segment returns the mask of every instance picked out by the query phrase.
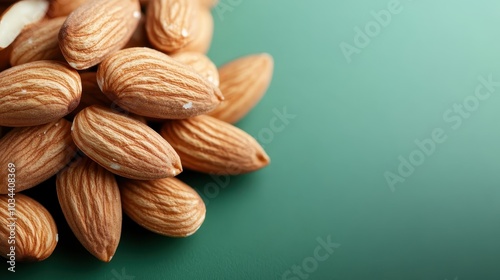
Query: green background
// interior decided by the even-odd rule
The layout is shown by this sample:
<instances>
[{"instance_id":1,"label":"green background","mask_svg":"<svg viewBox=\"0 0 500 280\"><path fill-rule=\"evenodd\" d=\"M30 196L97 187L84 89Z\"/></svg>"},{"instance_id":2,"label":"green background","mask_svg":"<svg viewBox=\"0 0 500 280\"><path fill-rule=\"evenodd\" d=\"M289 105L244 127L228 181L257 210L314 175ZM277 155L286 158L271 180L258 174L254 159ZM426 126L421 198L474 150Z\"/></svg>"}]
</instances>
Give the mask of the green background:
<instances>
[{"instance_id":1,"label":"green background","mask_svg":"<svg viewBox=\"0 0 500 280\"><path fill-rule=\"evenodd\" d=\"M194 236L184 239L167 238L145 231L125 218L121 243L111 264L101 263L88 254L71 233L60 212L52 184L29 191L53 212L59 226L59 244L54 254L44 262L32 264L18 264L15 275L1 270L0 279L281 279L285 272L312 256L320 238L329 238L341 245L309 275L307 279L461 280L470 279L500 279L500 95L500 88L478 106L457 130L442 117L445 112L474 94L480 75L500 81L500 3L495 0L466 1L462 0L401 0L402 12L392 15L391 21L348 63L339 46L343 42L354 45L355 27L364 28L373 18L370 12L386 9L390 0L318 0L314 1L220 0L233 8L222 14L213 11L216 29L210 57L219 65L246 54L268 52L274 56L276 65L273 83L264 99L238 126L259 138L259 132L268 127L275 110L286 110L296 116L264 146L272 159L271 165L256 173L230 178L229 185L208 201L206 222ZM417 147L414 141L429 138L435 128L442 128L448 138L402 183L398 183L392 192L383 176L386 171L397 173L400 155L407 159ZM186 172L181 177L203 194L206 185L215 180L207 176ZM124 272L130 278L116 278Z\"/></svg>"}]
</instances>

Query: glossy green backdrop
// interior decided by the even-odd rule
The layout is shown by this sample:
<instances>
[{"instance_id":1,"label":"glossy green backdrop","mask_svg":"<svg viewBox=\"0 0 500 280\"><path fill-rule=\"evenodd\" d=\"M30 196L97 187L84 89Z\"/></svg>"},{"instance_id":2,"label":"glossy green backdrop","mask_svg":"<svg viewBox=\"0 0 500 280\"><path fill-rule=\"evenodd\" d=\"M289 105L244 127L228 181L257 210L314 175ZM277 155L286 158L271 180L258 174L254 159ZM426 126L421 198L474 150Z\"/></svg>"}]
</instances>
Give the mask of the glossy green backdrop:
<instances>
[{"instance_id":1,"label":"glossy green backdrop","mask_svg":"<svg viewBox=\"0 0 500 280\"><path fill-rule=\"evenodd\" d=\"M318 0L314 1L220 0L230 9L223 13L214 12L216 31L210 56L218 65L245 54L269 51L275 58L275 77L269 92L255 110L237 125L258 138L272 158L272 163L267 169L252 174L230 178L229 182L186 172L182 177L204 194L208 190L207 221L194 236L186 239L166 238L143 230L129 220L125 220L121 243L111 264L100 263L84 250L63 222L52 187L32 190L29 194L46 197L42 202L53 212L59 222L60 242L53 256L39 264L18 264L16 275L0 272L1 279L247 279L318 279L431 280L500 279L500 86L494 82L480 82L481 78L500 82L500 2L493 0L466 1L462 0L402 0L398 2L387 0ZM285 109L289 115L282 130L271 130L270 121ZM424 151L418 152L417 143L424 143ZM392 177L393 188L388 184L385 175ZM434 136L443 143L426 141Z\"/></svg>"}]
</instances>

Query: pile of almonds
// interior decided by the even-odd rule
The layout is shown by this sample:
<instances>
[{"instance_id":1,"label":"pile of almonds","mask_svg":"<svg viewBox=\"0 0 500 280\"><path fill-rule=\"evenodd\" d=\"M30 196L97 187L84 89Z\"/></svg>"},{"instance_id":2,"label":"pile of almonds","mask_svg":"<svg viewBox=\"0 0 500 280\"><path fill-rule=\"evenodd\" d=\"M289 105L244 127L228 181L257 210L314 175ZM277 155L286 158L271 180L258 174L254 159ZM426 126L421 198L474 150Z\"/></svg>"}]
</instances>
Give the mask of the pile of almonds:
<instances>
[{"instance_id":1,"label":"pile of almonds","mask_svg":"<svg viewBox=\"0 0 500 280\"><path fill-rule=\"evenodd\" d=\"M218 2L213 0L25 0L0 2L4 5L0 24L0 254L6 258L14 249L16 261L39 261L51 256L58 239L56 224L50 213L39 203L21 192L56 176L57 197L68 225L84 247L99 260L109 262L115 253L121 236L122 211L141 226L156 233L172 237L186 237L196 232L204 222L206 210L204 203L196 191L175 177L185 169L206 173L234 175L255 171L269 164L269 157L253 137L233 125L250 111L264 95L271 81L273 70L273 59L267 54L250 55L233 61L219 68L206 56L213 34L213 19L210 11Z\"/></svg>"}]
</instances>

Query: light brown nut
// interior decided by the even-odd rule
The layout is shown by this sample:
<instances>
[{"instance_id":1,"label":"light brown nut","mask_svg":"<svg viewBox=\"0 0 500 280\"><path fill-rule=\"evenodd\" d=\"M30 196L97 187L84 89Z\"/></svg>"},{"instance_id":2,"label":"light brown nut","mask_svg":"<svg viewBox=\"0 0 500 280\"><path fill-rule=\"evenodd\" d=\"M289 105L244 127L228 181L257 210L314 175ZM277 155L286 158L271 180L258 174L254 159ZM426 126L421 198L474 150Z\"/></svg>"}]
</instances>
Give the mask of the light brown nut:
<instances>
[{"instance_id":1,"label":"light brown nut","mask_svg":"<svg viewBox=\"0 0 500 280\"><path fill-rule=\"evenodd\" d=\"M219 2L219 0L198 0L199 2L202 6L202 7L211 8L215 7Z\"/></svg>"},{"instance_id":2,"label":"light brown nut","mask_svg":"<svg viewBox=\"0 0 500 280\"><path fill-rule=\"evenodd\" d=\"M146 48L131 48L119 51L109 56L100 64L97 74L97 81L104 94L122 108L139 115L161 119L182 119L206 113L214 109L223 99L219 89L189 67L158 51Z\"/></svg>"},{"instance_id":3,"label":"light brown nut","mask_svg":"<svg viewBox=\"0 0 500 280\"><path fill-rule=\"evenodd\" d=\"M167 141L166 141L156 132L145 124L139 121L112 111L111 109L93 105L82 110L74 119L72 130L72 135L75 143L86 155L114 174L133 179L149 180L175 176L182 172L182 168L179 157Z\"/></svg>"},{"instance_id":4,"label":"light brown nut","mask_svg":"<svg viewBox=\"0 0 500 280\"><path fill-rule=\"evenodd\" d=\"M76 9L83 4L89 0L51 0L47 14L48 16L53 18L57 17L66 16L68 15Z\"/></svg>"},{"instance_id":5,"label":"light brown nut","mask_svg":"<svg viewBox=\"0 0 500 280\"><path fill-rule=\"evenodd\" d=\"M15 261L27 262L40 261L44 260L52 254L57 244L58 239L57 228L54 220L51 215L40 203L25 195L19 193L15 195L15 212L7 211L11 197L7 195L0 195L0 206L3 210L0 213L0 240L3 240L0 244L0 252L3 258L11 258L7 255L11 253L11 246L15 246ZM15 233L15 243L6 242L11 237L11 229L7 226L12 224L11 218L16 218L14 231ZM10 215L13 212L14 216Z\"/></svg>"},{"instance_id":6,"label":"light brown nut","mask_svg":"<svg viewBox=\"0 0 500 280\"><path fill-rule=\"evenodd\" d=\"M71 124L67 121L63 119L56 122L38 126L13 129L0 139L0 166L6 166L10 163L16 164L16 187L15 191L21 191L35 186L48 179L68 164L77 151L71 137ZM0 168L0 182L7 182L8 178L8 173L6 168ZM8 193L7 184L0 184L0 194Z\"/></svg>"},{"instance_id":7,"label":"light brown nut","mask_svg":"<svg viewBox=\"0 0 500 280\"><path fill-rule=\"evenodd\" d=\"M157 49L164 52L174 52L185 46L191 41L198 27L198 2L191 0L150 0L147 8L146 19L146 31L151 44Z\"/></svg>"},{"instance_id":8,"label":"light brown nut","mask_svg":"<svg viewBox=\"0 0 500 280\"><path fill-rule=\"evenodd\" d=\"M193 36L193 40L186 45L182 48L176 52L190 52L188 51L198 52L206 54L209 50L211 45L212 40L214 31L214 20L210 10L203 8L199 8L199 14L198 19L199 23L197 28Z\"/></svg>"},{"instance_id":9,"label":"light brown nut","mask_svg":"<svg viewBox=\"0 0 500 280\"><path fill-rule=\"evenodd\" d=\"M140 8L138 0L90 0L79 7L68 16L59 33L59 42L60 48L65 58L72 67L79 70L86 69L98 64L108 55L122 48L129 40L136 28L141 16Z\"/></svg>"},{"instance_id":10,"label":"light brown nut","mask_svg":"<svg viewBox=\"0 0 500 280\"><path fill-rule=\"evenodd\" d=\"M229 123L235 123L245 116L262 98L270 85L272 79L274 66L273 59L269 54L259 54L244 57L233 61L223 66L219 69L220 81L220 89L226 99L214 110L209 113L209 115Z\"/></svg>"},{"instance_id":11,"label":"light brown nut","mask_svg":"<svg viewBox=\"0 0 500 280\"><path fill-rule=\"evenodd\" d=\"M124 212L133 220L140 225L145 228L156 233L172 237L186 237L195 233L200 227L205 219L206 211L205 204L196 191L176 178L168 178L150 181L124 180L119 182Z\"/></svg>"},{"instance_id":12,"label":"light brown nut","mask_svg":"<svg viewBox=\"0 0 500 280\"><path fill-rule=\"evenodd\" d=\"M200 74L213 84L214 86L219 87L219 75L218 70L214 63L205 55L203 53L193 52L183 52L172 55L172 58L180 62L193 68L193 70Z\"/></svg>"},{"instance_id":13,"label":"light brown nut","mask_svg":"<svg viewBox=\"0 0 500 280\"><path fill-rule=\"evenodd\" d=\"M208 116L204 115L195 117L190 119L166 122L161 129L161 135L172 145L179 155L181 159L183 167L189 169L205 173L235 175L254 171L260 169L268 165L270 161L268 156L258 142L248 134L242 130L232 125Z\"/></svg>"},{"instance_id":14,"label":"light brown nut","mask_svg":"<svg viewBox=\"0 0 500 280\"><path fill-rule=\"evenodd\" d=\"M52 122L65 116L77 107L81 97L81 81L80 77L76 71L65 64L54 61L35 61L10 68L0 73L0 125L17 127L24 126L32 126Z\"/></svg>"},{"instance_id":15,"label":"light brown nut","mask_svg":"<svg viewBox=\"0 0 500 280\"><path fill-rule=\"evenodd\" d=\"M45 0L23 0L13 4L5 11L3 13L0 18L0 39L0 50L6 48L12 43L25 27L42 19L45 15L49 5L49 2Z\"/></svg>"},{"instance_id":16,"label":"light brown nut","mask_svg":"<svg viewBox=\"0 0 500 280\"><path fill-rule=\"evenodd\" d=\"M87 157L84 157L62 171L57 175L56 186L58 199L67 222L75 235L83 246L93 255L100 260L106 262L110 262L115 252L120 241L122 222L122 211L120 194L118 186L114 175Z\"/></svg>"},{"instance_id":17,"label":"light brown nut","mask_svg":"<svg viewBox=\"0 0 500 280\"><path fill-rule=\"evenodd\" d=\"M65 17L60 17L36 23L26 28L22 32L12 44L12 51L10 59L11 66L14 66L34 61L43 60L58 60L65 61L59 48L58 39L58 34L61 27L65 20Z\"/></svg>"}]
</instances>

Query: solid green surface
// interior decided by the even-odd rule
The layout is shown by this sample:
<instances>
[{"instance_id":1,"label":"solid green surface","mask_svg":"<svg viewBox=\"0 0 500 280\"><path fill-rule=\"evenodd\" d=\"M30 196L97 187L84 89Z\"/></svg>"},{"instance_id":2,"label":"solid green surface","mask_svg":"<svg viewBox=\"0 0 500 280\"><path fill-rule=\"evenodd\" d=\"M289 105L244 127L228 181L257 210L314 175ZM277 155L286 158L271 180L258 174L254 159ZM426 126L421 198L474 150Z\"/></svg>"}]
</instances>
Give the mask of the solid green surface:
<instances>
[{"instance_id":1,"label":"solid green surface","mask_svg":"<svg viewBox=\"0 0 500 280\"><path fill-rule=\"evenodd\" d=\"M208 176L185 172L181 177L203 194L208 190L206 222L194 236L184 239L166 238L146 231L125 218L121 243L111 264L102 264L85 251L69 230L58 207L53 187L32 190L27 194L45 195L43 202L54 214L59 226L59 246L49 259L41 263L17 265L15 275L0 271L1 279L290 279L458 280L473 279L500 279L500 87L483 101L454 129L457 113L453 122L442 117L454 105L473 98L480 76L500 81L500 2L492 0L471 1L429 0L400 1L402 8L369 44L351 57L349 64L339 47L342 42L354 45L355 27L363 28L374 19L370 12L388 8L389 0L312 1L220 0L233 8L221 16L214 10L216 31L210 56L218 65L246 54L268 52L276 59L274 80L265 98L238 126L258 138L272 159L271 165L256 173L230 178L227 187L211 188L218 181ZM417 148L415 141L430 138L435 129L440 129L447 137L403 183L397 183L391 191L384 175L385 171L398 174L399 156L407 159ZM276 113L285 109L295 117L270 139L265 133ZM338 247L325 259L325 250L317 251L320 241L329 239ZM294 265L304 265L310 270L302 275L286 274Z\"/></svg>"}]
</instances>

